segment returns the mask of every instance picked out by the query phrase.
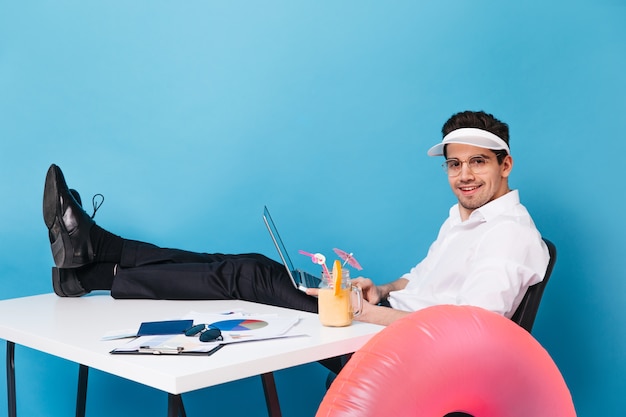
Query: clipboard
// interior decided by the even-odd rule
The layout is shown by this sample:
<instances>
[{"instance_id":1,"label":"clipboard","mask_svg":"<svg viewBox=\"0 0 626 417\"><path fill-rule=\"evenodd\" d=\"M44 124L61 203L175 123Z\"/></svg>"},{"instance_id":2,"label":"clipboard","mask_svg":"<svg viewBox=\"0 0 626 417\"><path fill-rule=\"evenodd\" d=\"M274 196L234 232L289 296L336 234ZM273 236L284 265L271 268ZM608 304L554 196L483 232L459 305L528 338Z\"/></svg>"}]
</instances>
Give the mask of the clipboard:
<instances>
[{"instance_id":1,"label":"clipboard","mask_svg":"<svg viewBox=\"0 0 626 417\"><path fill-rule=\"evenodd\" d=\"M139 349L131 351L129 350L123 350L115 349L109 352L112 354L123 355L123 354L130 355L171 355L210 356L226 345L220 344L207 351L186 351L180 348L174 349L165 348L140 347Z\"/></svg>"},{"instance_id":2,"label":"clipboard","mask_svg":"<svg viewBox=\"0 0 626 417\"><path fill-rule=\"evenodd\" d=\"M220 342L201 342L198 338L188 337L183 334L175 335L151 335L138 337L124 345L110 351L111 354L126 354L173 355L186 355L209 356L216 352L225 345Z\"/></svg>"}]
</instances>

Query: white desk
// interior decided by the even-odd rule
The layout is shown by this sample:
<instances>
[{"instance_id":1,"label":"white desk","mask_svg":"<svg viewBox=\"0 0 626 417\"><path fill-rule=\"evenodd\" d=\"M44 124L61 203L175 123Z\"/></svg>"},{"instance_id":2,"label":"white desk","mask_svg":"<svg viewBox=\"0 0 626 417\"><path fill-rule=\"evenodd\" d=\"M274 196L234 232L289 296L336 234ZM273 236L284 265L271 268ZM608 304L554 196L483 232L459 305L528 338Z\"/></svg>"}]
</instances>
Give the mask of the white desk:
<instances>
[{"instance_id":1,"label":"white desk","mask_svg":"<svg viewBox=\"0 0 626 417\"><path fill-rule=\"evenodd\" d=\"M117 300L107 295L93 295L76 298L60 298L53 294L34 296L0 301L0 338L7 340L7 364L9 407L9 416L15 415L15 386L11 387L11 375L13 371L14 344L18 344L81 364L81 376L86 391L86 370L90 367L170 393L170 416L179 407L184 414L179 394L256 375L271 377L262 381L272 384L269 388L274 389L272 372L282 369L354 352L383 327L375 325L355 322L350 327L330 328L321 326L315 314L236 300L222 301ZM141 322L176 319L190 312L215 312L239 308L254 313L276 313L282 316L299 316L303 319L295 327L310 336L227 345L210 357L149 355L110 355L110 351L125 341L101 341L101 337L108 331L137 328Z\"/></svg>"}]
</instances>

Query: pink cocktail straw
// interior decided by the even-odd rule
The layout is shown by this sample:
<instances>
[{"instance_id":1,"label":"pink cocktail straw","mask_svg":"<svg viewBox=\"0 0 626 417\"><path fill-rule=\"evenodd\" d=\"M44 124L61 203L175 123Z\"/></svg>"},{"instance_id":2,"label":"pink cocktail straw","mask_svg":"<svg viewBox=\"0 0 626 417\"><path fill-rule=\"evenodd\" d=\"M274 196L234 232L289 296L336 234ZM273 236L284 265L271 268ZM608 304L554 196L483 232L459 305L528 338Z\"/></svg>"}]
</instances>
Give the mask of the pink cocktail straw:
<instances>
[{"instance_id":1,"label":"pink cocktail straw","mask_svg":"<svg viewBox=\"0 0 626 417\"><path fill-rule=\"evenodd\" d=\"M331 279L331 275L325 263L326 259L324 255L320 253L315 253L315 254L304 251L303 250L299 250L298 252L303 255L310 257L313 263L320 265L321 265L326 279L329 280Z\"/></svg>"}]
</instances>

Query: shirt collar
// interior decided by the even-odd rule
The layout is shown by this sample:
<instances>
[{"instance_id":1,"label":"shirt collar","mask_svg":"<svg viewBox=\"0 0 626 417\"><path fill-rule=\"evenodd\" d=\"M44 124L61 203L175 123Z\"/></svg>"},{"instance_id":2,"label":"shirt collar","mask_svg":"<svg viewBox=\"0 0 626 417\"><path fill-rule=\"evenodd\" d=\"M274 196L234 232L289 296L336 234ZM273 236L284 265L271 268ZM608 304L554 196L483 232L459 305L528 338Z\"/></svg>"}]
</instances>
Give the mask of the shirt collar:
<instances>
[{"instance_id":1,"label":"shirt collar","mask_svg":"<svg viewBox=\"0 0 626 417\"><path fill-rule=\"evenodd\" d=\"M509 210L520 203L518 190L512 190L506 194L474 210L470 215L467 222L486 222ZM462 223L458 203L450 208L450 217L454 224L458 224Z\"/></svg>"}]
</instances>

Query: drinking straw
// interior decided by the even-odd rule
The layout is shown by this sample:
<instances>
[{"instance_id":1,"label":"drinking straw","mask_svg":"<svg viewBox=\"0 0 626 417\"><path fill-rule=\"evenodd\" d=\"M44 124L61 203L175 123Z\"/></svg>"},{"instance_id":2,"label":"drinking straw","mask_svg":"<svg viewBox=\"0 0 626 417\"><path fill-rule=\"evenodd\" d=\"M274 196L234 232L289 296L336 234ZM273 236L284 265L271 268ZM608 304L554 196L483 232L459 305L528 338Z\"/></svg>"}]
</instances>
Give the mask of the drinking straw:
<instances>
[{"instance_id":1,"label":"drinking straw","mask_svg":"<svg viewBox=\"0 0 626 417\"><path fill-rule=\"evenodd\" d=\"M299 249L299 253L306 256L310 257L313 263L317 264L322 266L323 272L323 274L328 282L330 283L331 275L325 263L326 262L326 258L323 254L319 253L314 253L316 254L310 253Z\"/></svg>"}]
</instances>

